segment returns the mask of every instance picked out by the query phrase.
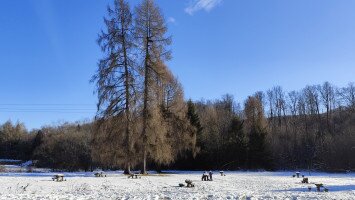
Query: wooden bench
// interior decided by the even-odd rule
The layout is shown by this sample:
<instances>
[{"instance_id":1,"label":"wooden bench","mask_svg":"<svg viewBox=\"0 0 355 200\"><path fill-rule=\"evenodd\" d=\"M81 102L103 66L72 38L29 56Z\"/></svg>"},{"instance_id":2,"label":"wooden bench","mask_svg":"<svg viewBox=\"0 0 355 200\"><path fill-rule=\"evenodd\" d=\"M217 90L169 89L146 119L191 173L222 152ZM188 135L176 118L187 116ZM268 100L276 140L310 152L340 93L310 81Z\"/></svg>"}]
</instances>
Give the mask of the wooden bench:
<instances>
[{"instance_id":1,"label":"wooden bench","mask_svg":"<svg viewBox=\"0 0 355 200\"><path fill-rule=\"evenodd\" d=\"M303 178L302 183L307 183L308 184L309 183L308 178Z\"/></svg>"},{"instance_id":2,"label":"wooden bench","mask_svg":"<svg viewBox=\"0 0 355 200\"><path fill-rule=\"evenodd\" d=\"M220 176L227 176L223 173L225 172L223 171L218 172L222 175Z\"/></svg>"},{"instance_id":3,"label":"wooden bench","mask_svg":"<svg viewBox=\"0 0 355 200\"><path fill-rule=\"evenodd\" d=\"M106 177L107 175L103 173L105 172L97 172L93 175L95 175L95 177Z\"/></svg>"},{"instance_id":4,"label":"wooden bench","mask_svg":"<svg viewBox=\"0 0 355 200\"><path fill-rule=\"evenodd\" d=\"M65 181L64 176L63 174L57 174L53 176L52 179L54 181L60 182Z\"/></svg>"},{"instance_id":5,"label":"wooden bench","mask_svg":"<svg viewBox=\"0 0 355 200\"><path fill-rule=\"evenodd\" d=\"M128 178L130 178L134 179L135 178L136 179L141 178L141 175L137 174L132 174L134 173L130 174L129 174Z\"/></svg>"}]
</instances>

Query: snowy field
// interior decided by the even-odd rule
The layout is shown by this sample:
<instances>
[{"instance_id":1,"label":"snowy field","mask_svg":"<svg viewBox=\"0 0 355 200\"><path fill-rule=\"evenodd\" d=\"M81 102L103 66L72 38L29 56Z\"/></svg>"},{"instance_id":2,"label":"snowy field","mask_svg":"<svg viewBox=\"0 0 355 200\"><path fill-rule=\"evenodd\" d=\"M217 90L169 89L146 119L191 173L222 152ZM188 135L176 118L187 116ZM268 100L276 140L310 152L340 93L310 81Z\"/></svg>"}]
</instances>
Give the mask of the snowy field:
<instances>
[{"instance_id":1,"label":"snowy field","mask_svg":"<svg viewBox=\"0 0 355 200\"><path fill-rule=\"evenodd\" d=\"M320 173L304 174L309 178L310 184L301 184L301 178L292 178L292 172L226 172L226 176L220 176L218 172L214 172L214 181L202 182L201 177L202 172L172 172L161 175L154 174L149 176L144 176L140 179L130 179L118 172L114 173L108 173L107 177L99 178L94 177L93 173L64 173L66 181L62 182L54 182L51 178L54 173L0 173L0 199L113 199L355 199L355 174L334 174ZM195 188L178 187L179 183L184 183L185 179L189 179L193 180L195 184ZM313 183L323 183L330 192L317 192ZM312 191L308 192L308 186L312 186Z\"/></svg>"}]
</instances>

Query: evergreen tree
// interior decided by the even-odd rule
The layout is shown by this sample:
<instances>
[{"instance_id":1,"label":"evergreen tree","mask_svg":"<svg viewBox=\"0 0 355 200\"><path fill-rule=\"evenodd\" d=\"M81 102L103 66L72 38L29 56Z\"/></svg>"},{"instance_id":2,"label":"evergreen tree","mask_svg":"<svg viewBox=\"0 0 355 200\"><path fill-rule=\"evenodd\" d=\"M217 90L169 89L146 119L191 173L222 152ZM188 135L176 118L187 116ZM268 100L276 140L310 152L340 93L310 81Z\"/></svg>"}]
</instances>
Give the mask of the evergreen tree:
<instances>
[{"instance_id":1,"label":"evergreen tree","mask_svg":"<svg viewBox=\"0 0 355 200\"><path fill-rule=\"evenodd\" d=\"M248 168L269 168L268 162L269 158L267 151L266 144L266 137L267 133L266 128L266 118L265 120L263 105L260 99L256 96L250 96L245 103L245 109L244 111L246 119L245 118L246 124L246 130L248 134Z\"/></svg>"},{"instance_id":2,"label":"evergreen tree","mask_svg":"<svg viewBox=\"0 0 355 200\"><path fill-rule=\"evenodd\" d=\"M202 132L203 128L200 122L200 120L198 114L197 114L195 105L190 98L187 103L188 108L187 115L190 122L192 126L194 126L196 128L196 132L198 136L200 136Z\"/></svg>"},{"instance_id":3,"label":"evergreen tree","mask_svg":"<svg viewBox=\"0 0 355 200\"><path fill-rule=\"evenodd\" d=\"M268 157L266 146L266 136L267 134L266 129L261 127L257 125L258 126L252 127L250 131L249 129L248 152L248 160L249 168L256 168L254 169L263 168L269 168Z\"/></svg>"},{"instance_id":4,"label":"evergreen tree","mask_svg":"<svg viewBox=\"0 0 355 200\"><path fill-rule=\"evenodd\" d=\"M246 160L246 156L247 148L246 138L244 130L244 122L237 117L234 117L231 122L230 127L226 135L226 143L224 151L226 155L225 156L224 160L225 164L221 167L222 169L227 168L237 169L238 168L245 167L244 165Z\"/></svg>"}]
</instances>

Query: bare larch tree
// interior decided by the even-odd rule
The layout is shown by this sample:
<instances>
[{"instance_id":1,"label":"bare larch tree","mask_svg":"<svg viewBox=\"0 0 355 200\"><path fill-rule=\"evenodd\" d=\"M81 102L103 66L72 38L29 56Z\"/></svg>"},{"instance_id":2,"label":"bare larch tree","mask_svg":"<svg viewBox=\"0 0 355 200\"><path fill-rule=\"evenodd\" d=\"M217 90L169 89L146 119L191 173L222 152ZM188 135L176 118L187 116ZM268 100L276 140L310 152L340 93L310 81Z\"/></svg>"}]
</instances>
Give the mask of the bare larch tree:
<instances>
[{"instance_id":1,"label":"bare larch tree","mask_svg":"<svg viewBox=\"0 0 355 200\"><path fill-rule=\"evenodd\" d=\"M132 128L132 110L135 106L135 67L133 54L134 48L134 43L132 19L132 14L128 2L125 0L115 0L113 7L108 6L108 17L104 19L107 30L102 30L98 38L98 43L101 49L104 54L104 58L99 61L97 73L93 76L92 81L96 82L98 96L99 100L98 105L98 116L102 118L106 122L110 121L110 124L120 122L124 131L124 148L122 151L120 158L124 163L125 167L125 173L130 173L131 161L133 155ZM118 141L111 139L107 140L114 143ZM111 119L120 119L113 123Z\"/></svg>"},{"instance_id":2,"label":"bare larch tree","mask_svg":"<svg viewBox=\"0 0 355 200\"><path fill-rule=\"evenodd\" d=\"M158 104L155 100L154 96L156 87L154 86L158 79L162 78L162 73L165 73L162 69L165 65L160 64L169 59L171 54L167 47L171 42L171 38L166 36L167 28L165 20L159 8L155 3L154 0L143 0L136 8L135 28L136 38L138 39L141 52L140 54L143 61L143 74L144 79L143 90L143 107L142 111L143 115L142 133L143 139L143 166L142 173L146 173L146 166L149 147L149 134L157 134L156 131L163 131L164 127L158 123L160 115L159 111L157 110ZM159 128L156 126L162 126Z\"/></svg>"}]
</instances>

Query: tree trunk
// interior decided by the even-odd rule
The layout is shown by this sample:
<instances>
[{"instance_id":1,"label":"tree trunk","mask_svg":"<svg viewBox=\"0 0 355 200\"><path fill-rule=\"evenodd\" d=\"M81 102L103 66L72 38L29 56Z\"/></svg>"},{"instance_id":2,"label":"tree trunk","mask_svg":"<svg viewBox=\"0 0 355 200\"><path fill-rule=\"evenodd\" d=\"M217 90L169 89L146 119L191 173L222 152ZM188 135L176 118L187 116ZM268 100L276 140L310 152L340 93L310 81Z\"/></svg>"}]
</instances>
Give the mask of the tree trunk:
<instances>
[{"instance_id":1,"label":"tree trunk","mask_svg":"<svg viewBox=\"0 0 355 200\"><path fill-rule=\"evenodd\" d=\"M143 168L141 172L143 174L147 174L146 165L146 160L147 156L146 153L146 149L144 149L143 156Z\"/></svg>"},{"instance_id":2,"label":"tree trunk","mask_svg":"<svg viewBox=\"0 0 355 200\"><path fill-rule=\"evenodd\" d=\"M129 175L127 174L131 174L131 169L130 164L127 164L125 171L124 169L124 174Z\"/></svg>"},{"instance_id":3,"label":"tree trunk","mask_svg":"<svg viewBox=\"0 0 355 200\"><path fill-rule=\"evenodd\" d=\"M145 174L146 174L146 170L147 150L147 126L148 120L147 122L148 114L148 102L149 78L149 38L147 35L146 42L146 49L145 68L145 72L144 89L143 116L143 166L142 173Z\"/></svg>"}]
</instances>

